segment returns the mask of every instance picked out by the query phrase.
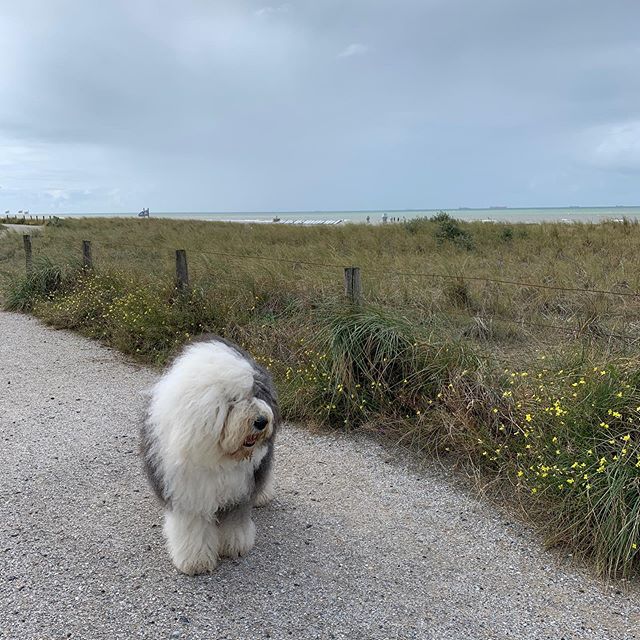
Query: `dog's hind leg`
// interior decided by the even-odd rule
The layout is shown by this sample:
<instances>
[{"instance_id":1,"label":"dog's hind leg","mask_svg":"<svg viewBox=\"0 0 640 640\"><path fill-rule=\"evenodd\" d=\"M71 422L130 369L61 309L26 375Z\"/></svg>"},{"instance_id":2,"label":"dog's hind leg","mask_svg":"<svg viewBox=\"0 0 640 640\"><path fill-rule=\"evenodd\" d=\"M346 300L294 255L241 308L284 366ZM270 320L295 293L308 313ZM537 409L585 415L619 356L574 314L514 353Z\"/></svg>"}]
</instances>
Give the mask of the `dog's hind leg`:
<instances>
[{"instance_id":1,"label":"dog's hind leg","mask_svg":"<svg viewBox=\"0 0 640 640\"><path fill-rule=\"evenodd\" d=\"M268 450L254 474L255 487L253 497L253 502L254 506L259 507L265 506L271 502L275 495L273 476L273 442L271 441L268 446Z\"/></svg>"},{"instance_id":2,"label":"dog's hind leg","mask_svg":"<svg viewBox=\"0 0 640 640\"><path fill-rule=\"evenodd\" d=\"M199 515L175 510L167 510L165 514L164 532L167 540L168 549L173 563L178 570L188 575L195 575L209 572L216 568L218 560L218 533L216 524Z\"/></svg>"},{"instance_id":3,"label":"dog's hind leg","mask_svg":"<svg viewBox=\"0 0 640 640\"><path fill-rule=\"evenodd\" d=\"M251 517L251 504L247 502L239 505L229 510L224 510L218 513L219 519L218 531L219 543L218 552L220 556L233 557L243 556L253 548L255 540L255 526Z\"/></svg>"},{"instance_id":4,"label":"dog's hind leg","mask_svg":"<svg viewBox=\"0 0 640 640\"><path fill-rule=\"evenodd\" d=\"M273 473L271 469L269 469L262 485L256 493L254 497L254 506L259 507L263 507L269 504L275 498L275 490L274 486Z\"/></svg>"}]
</instances>

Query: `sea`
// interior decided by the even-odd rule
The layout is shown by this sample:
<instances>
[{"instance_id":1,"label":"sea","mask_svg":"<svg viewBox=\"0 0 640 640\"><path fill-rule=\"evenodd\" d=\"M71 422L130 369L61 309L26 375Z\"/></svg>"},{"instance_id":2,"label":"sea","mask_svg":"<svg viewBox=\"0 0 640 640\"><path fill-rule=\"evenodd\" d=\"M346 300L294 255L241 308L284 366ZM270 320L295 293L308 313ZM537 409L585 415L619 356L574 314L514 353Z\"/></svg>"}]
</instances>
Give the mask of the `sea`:
<instances>
[{"instance_id":1,"label":"sea","mask_svg":"<svg viewBox=\"0 0 640 640\"><path fill-rule=\"evenodd\" d=\"M478 208L455 208L392 210L322 211L252 212L150 212L150 217L163 218L238 222L297 224L304 225L356 223L369 223L374 224L400 222L422 217L431 217L442 211L457 219L469 221L524 223L557 222L569 223L576 222L601 222L607 220L621 221L625 219L640 220L640 206L579 207L580 206L551 208L518 208L500 207ZM123 213L56 213L60 217L137 217L137 212Z\"/></svg>"}]
</instances>

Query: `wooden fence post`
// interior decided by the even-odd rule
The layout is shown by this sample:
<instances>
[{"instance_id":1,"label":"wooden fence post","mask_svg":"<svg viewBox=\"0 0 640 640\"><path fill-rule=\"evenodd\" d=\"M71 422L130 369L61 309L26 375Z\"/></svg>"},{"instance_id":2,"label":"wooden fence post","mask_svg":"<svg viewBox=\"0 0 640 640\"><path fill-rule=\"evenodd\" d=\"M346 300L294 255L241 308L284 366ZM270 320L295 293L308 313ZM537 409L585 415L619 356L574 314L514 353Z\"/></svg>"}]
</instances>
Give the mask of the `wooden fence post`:
<instances>
[{"instance_id":1,"label":"wooden fence post","mask_svg":"<svg viewBox=\"0 0 640 640\"><path fill-rule=\"evenodd\" d=\"M25 255L26 271L27 275L30 275L32 271L32 251L31 234L24 234L23 237Z\"/></svg>"},{"instance_id":2,"label":"wooden fence post","mask_svg":"<svg viewBox=\"0 0 640 640\"><path fill-rule=\"evenodd\" d=\"M91 241L85 240L82 241L83 261L83 268L88 269L92 269L93 266L92 259Z\"/></svg>"},{"instance_id":3,"label":"wooden fence post","mask_svg":"<svg viewBox=\"0 0 640 640\"><path fill-rule=\"evenodd\" d=\"M189 286L188 270L186 252L187 251L183 250L176 250L176 285L180 293L185 293Z\"/></svg>"},{"instance_id":4,"label":"wooden fence post","mask_svg":"<svg viewBox=\"0 0 640 640\"><path fill-rule=\"evenodd\" d=\"M361 290L360 267L347 267L344 271L345 294L351 303L355 304L359 304L361 300Z\"/></svg>"}]
</instances>

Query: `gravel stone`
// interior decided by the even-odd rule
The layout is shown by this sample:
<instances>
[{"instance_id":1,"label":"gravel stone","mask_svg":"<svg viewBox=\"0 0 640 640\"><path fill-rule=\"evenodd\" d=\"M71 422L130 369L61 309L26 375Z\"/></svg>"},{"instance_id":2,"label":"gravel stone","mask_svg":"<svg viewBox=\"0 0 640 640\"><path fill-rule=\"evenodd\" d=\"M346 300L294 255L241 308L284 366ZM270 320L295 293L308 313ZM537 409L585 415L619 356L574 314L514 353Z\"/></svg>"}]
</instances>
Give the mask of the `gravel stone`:
<instances>
[{"instance_id":1,"label":"gravel stone","mask_svg":"<svg viewBox=\"0 0 640 640\"><path fill-rule=\"evenodd\" d=\"M0 312L0 637L24 640L71 638L297 639L410 639L466 640L501 639L630 640L640 637L640 593L636 585L599 583L565 554L546 552L533 532L492 506L475 499L437 467L419 467L362 436L317 435L292 427L283 428L276 445L277 498L272 505L256 512L257 544L247 558L222 562L214 574L192 578L178 574L169 562L161 536L161 511L145 481L137 451L137 431L144 401L143 395L158 373L128 362L118 353L71 333L51 330L30 317Z\"/></svg>"}]
</instances>

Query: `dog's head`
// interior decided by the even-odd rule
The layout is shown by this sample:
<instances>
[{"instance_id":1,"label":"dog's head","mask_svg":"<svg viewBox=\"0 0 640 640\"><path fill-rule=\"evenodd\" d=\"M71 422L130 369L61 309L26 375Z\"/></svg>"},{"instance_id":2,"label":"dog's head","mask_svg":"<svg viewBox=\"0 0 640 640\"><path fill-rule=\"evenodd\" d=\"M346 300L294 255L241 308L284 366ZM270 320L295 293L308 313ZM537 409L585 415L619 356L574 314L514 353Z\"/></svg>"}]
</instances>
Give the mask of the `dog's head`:
<instances>
[{"instance_id":1,"label":"dog's head","mask_svg":"<svg viewBox=\"0 0 640 640\"><path fill-rule=\"evenodd\" d=\"M269 439L273 433L274 427L274 415L270 406L264 400L255 397L230 404L219 439L219 446L225 455L239 460L251 457L253 453L261 444Z\"/></svg>"},{"instance_id":2,"label":"dog's head","mask_svg":"<svg viewBox=\"0 0 640 640\"><path fill-rule=\"evenodd\" d=\"M219 340L209 340L189 345L176 360L154 387L149 409L148 427L153 446L166 455L173 455L180 464L190 462L204 466L216 464L224 457L239 461L248 459L272 437L279 423L279 417L276 396L269 377L243 352Z\"/></svg>"}]
</instances>

